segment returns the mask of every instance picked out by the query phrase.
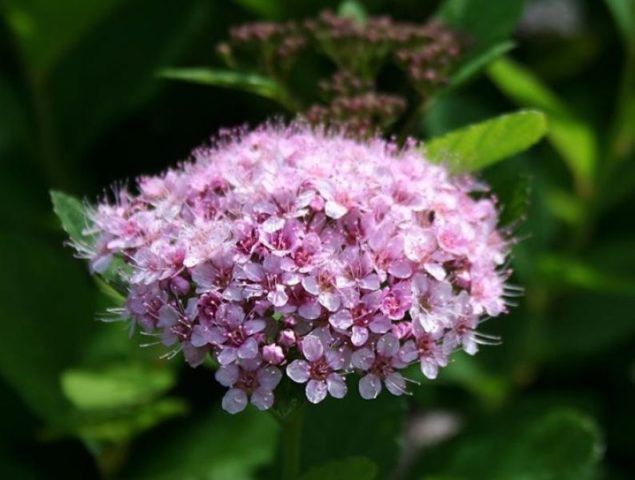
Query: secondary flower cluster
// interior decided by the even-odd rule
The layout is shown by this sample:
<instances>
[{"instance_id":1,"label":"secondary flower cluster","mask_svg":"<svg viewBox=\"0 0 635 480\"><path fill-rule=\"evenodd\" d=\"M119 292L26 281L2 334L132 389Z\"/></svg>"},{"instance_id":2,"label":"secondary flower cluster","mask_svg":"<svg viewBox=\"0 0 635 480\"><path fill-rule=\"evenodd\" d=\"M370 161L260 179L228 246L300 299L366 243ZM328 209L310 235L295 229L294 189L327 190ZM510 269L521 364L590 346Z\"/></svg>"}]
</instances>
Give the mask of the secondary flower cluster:
<instances>
[{"instance_id":1,"label":"secondary flower cluster","mask_svg":"<svg viewBox=\"0 0 635 480\"><path fill-rule=\"evenodd\" d=\"M125 278L129 288L125 312L146 334L156 335L175 353L182 350L188 363L197 367L209 353L219 362L216 379L228 389L222 407L234 414L250 403L262 410L274 404L274 390L285 374L294 382L305 383L307 400L317 404L328 395L341 399L352 382L351 371L359 374L358 390L363 398L374 399L384 387L395 396L408 392L401 370L417 361L426 377L433 378L457 348L472 354L490 338L475 332L481 320L504 312L504 265L508 243L497 229L497 207L484 185L469 177L452 177L445 167L428 163L414 143L402 148L377 138L363 144L340 134L294 124L290 127L265 126L250 132L230 132L209 148L201 148L193 152L193 161L157 176L139 178L137 194L118 190L115 201L100 203L90 215L97 242L90 254L91 266L97 273L112 269L112 259L127 263Z\"/></svg>"},{"instance_id":2,"label":"secondary flower cluster","mask_svg":"<svg viewBox=\"0 0 635 480\"><path fill-rule=\"evenodd\" d=\"M456 32L435 21L416 23L395 20L387 16L371 16L363 21L345 16L339 16L327 10L315 17L299 21L273 22L252 22L232 28L227 41L218 45L216 49L230 67L249 71L256 70L277 81L280 87L284 89L294 108L313 124L326 124L346 129L360 138L372 136L378 131L383 132L399 121L403 114L409 112L408 103L412 103L411 107L422 103L437 90L447 84L451 71L457 64L465 43ZM318 83L320 92L310 92L312 83L294 69L307 54L325 56L331 64L332 75L327 74ZM393 85L398 90L386 92L379 88L381 73L387 69L394 71L401 70L404 78Z\"/></svg>"}]
</instances>

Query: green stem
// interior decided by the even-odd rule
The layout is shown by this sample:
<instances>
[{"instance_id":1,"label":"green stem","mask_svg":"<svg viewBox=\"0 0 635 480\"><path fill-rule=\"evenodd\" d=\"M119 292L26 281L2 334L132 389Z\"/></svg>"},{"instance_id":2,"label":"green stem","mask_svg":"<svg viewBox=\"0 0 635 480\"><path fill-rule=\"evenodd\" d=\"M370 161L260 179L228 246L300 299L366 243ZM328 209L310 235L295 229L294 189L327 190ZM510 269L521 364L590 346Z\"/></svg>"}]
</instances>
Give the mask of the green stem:
<instances>
[{"instance_id":1,"label":"green stem","mask_svg":"<svg viewBox=\"0 0 635 480\"><path fill-rule=\"evenodd\" d=\"M283 419L281 419L282 430L281 434L282 476L282 480L293 480L297 478L300 472L301 458L301 444L304 410L303 405L299 405Z\"/></svg>"}]
</instances>

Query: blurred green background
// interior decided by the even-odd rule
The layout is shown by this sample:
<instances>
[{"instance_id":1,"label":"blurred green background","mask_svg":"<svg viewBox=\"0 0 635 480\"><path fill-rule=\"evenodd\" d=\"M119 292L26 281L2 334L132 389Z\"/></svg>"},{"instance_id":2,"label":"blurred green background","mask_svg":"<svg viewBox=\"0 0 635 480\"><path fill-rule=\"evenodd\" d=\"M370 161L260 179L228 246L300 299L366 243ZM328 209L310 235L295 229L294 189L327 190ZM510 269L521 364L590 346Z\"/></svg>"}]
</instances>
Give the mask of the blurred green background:
<instances>
[{"instance_id":1,"label":"blurred green background","mask_svg":"<svg viewBox=\"0 0 635 480\"><path fill-rule=\"evenodd\" d=\"M160 347L138 348L147 339L129 334L121 324L102 324L93 319L113 304L72 254L51 208L48 191L54 187L94 201L107 185L145 173L156 173L180 160L221 126L254 125L282 111L276 103L240 91L159 80L155 72L165 67L220 65L213 48L232 25L251 20L305 18L339 2L264 0L3 0L0 27L0 415L0 477L5 478L277 478L278 427L272 417L251 410L233 418L219 410L222 392L209 368L190 369L177 360L160 360ZM474 358L461 356L433 382L424 381L411 398L380 397L376 402L328 400L308 412L302 441L304 471L337 460L333 470L314 470L307 478L367 478L422 479L626 479L635 477L635 44L635 3L630 0L448 0L464 28L497 46L511 34L516 47L473 80L436 98L418 128L423 139L520 107L539 108L549 115L550 137L529 151L482 172L503 200L525 202L517 192L529 192L528 205L513 254L514 282L526 288L511 314L486 323L486 332L503 335L503 346L486 348ZM374 0L363 3L371 13L422 21L435 12L441 1Z\"/></svg>"}]
</instances>

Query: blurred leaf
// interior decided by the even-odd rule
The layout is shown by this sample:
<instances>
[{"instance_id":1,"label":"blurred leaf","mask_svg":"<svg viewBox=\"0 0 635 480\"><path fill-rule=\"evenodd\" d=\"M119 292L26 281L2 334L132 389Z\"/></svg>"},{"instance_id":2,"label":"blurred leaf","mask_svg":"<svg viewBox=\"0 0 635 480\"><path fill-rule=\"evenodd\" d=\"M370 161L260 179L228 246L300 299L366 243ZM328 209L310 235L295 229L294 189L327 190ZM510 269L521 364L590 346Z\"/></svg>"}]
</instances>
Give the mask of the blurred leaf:
<instances>
[{"instance_id":1,"label":"blurred leaf","mask_svg":"<svg viewBox=\"0 0 635 480\"><path fill-rule=\"evenodd\" d=\"M635 325L632 314L635 309L635 295L622 296L611 294L585 291L577 294L572 294L559 298L557 304L550 313L547 331L544 334L538 347L544 360L564 362L567 357L582 357L609 351L617 346L632 340L635 335Z\"/></svg>"},{"instance_id":2,"label":"blurred leaf","mask_svg":"<svg viewBox=\"0 0 635 480\"><path fill-rule=\"evenodd\" d=\"M445 23L463 33L470 35L476 42L475 48L480 50L507 39L513 32L522 13L524 0L505 0L501 1L487 0L445 0L441 4L436 16Z\"/></svg>"},{"instance_id":3,"label":"blurred leaf","mask_svg":"<svg viewBox=\"0 0 635 480\"><path fill-rule=\"evenodd\" d=\"M122 0L95 0L88 2L81 0L5 0L7 22L15 37L19 48L24 57L27 68L31 69L36 78L44 75L59 59L69 49L88 31L119 4Z\"/></svg>"},{"instance_id":4,"label":"blurred leaf","mask_svg":"<svg viewBox=\"0 0 635 480\"><path fill-rule=\"evenodd\" d=\"M509 394L512 386L509 380L503 376L492 373L487 370L478 359L461 352L453 356L450 364L441 372L439 381L459 384L478 397L489 406L497 406L501 404Z\"/></svg>"},{"instance_id":5,"label":"blurred leaf","mask_svg":"<svg viewBox=\"0 0 635 480\"><path fill-rule=\"evenodd\" d=\"M171 388L175 384L174 372L164 368L153 368L139 364L122 364L98 371L94 370L81 370L73 369L65 371L61 378L62 389L67 398L78 408L87 410L116 408L143 403L155 398Z\"/></svg>"},{"instance_id":6,"label":"blurred leaf","mask_svg":"<svg viewBox=\"0 0 635 480\"><path fill-rule=\"evenodd\" d=\"M67 420L61 430L53 430L47 433L52 438L66 434L76 435L84 440L93 444L98 451L104 447L103 443L110 444L117 444L128 441L138 435L173 417L182 415L187 412L187 406L182 400L171 398L165 398L150 403L123 408L116 408L87 412L75 412Z\"/></svg>"},{"instance_id":7,"label":"blurred leaf","mask_svg":"<svg viewBox=\"0 0 635 480\"><path fill-rule=\"evenodd\" d=\"M629 277L625 276L621 276L600 270L582 261L573 258L569 258L552 254L545 254L538 259L538 264L544 278L555 286L571 286L601 293L611 293L631 295L635 295L635 276Z\"/></svg>"},{"instance_id":8,"label":"blurred leaf","mask_svg":"<svg viewBox=\"0 0 635 480\"><path fill-rule=\"evenodd\" d=\"M623 38L625 44L628 49L635 53L635 3L631 0L605 0L605 1L611 12Z\"/></svg>"},{"instance_id":9,"label":"blurred leaf","mask_svg":"<svg viewBox=\"0 0 635 480\"><path fill-rule=\"evenodd\" d=\"M326 479L333 480L373 480L377 474L377 468L375 464L366 458L360 457L353 457L348 459L332 462L322 466L313 468L308 472L300 476L299 480L322 480Z\"/></svg>"},{"instance_id":10,"label":"blurred leaf","mask_svg":"<svg viewBox=\"0 0 635 480\"><path fill-rule=\"evenodd\" d=\"M241 90L280 102L281 104L285 103L283 90L274 80L255 73L246 73L205 68L176 68L174 69L164 69L159 72L159 76L166 79L177 80L200 84L230 88Z\"/></svg>"},{"instance_id":11,"label":"blurred leaf","mask_svg":"<svg viewBox=\"0 0 635 480\"><path fill-rule=\"evenodd\" d=\"M531 72L507 58L502 58L491 64L488 70L489 76L501 91L521 106L540 109L547 114L549 126L548 137L555 148L563 158L570 169L579 187L584 190L590 188L595 172L597 160L597 140L594 131L587 123L576 117L560 99L552 92Z\"/></svg>"},{"instance_id":12,"label":"blurred leaf","mask_svg":"<svg viewBox=\"0 0 635 480\"><path fill-rule=\"evenodd\" d=\"M121 478L184 479L182 480L207 478L217 480L234 480L254 478L256 469L272 461L276 447L277 425L271 416L251 409L233 417L215 406L213 412L206 415L200 415L188 419L164 434L152 435L137 443L127 470L121 474Z\"/></svg>"},{"instance_id":13,"label":"blurred leaf","mask_svg":"<svg viewBox=\"0 0 635 480\"><path fill-rule=\"evenodd\" d=\"M366 9L363 4L358 1L354 0L344 0L339 6L337 12L338 16L343 17L350 18L354 20L360 24L366 24L368 17L368 13Z\"/></svg>"},{"instance_id":14,"label":"blurred leaf","mask_svg":"<svg viewBox=\"0 0 635 480\"><path fill-rule=\"evenodd\" d=\"M476 124L475 124L430 140L425 146L429 158L436 162L447 161L455 171L475 171L480 170L501 160L525 150L540 140L547 130L545 118L542 113L535 111L522 111L504 115Z\"/></svg>"},{"instance_id":15,"label":"blurred leaf","mask_svg":"<svg viewBox=\"0 0 635 480\"><path fill-rule=\"evenodd\" d=\"M378 477L384 478L394 465L400 450L399 439L401 435L406 408L405 400L383 392L376 400L370 401L364 400L354 391L343 400L328 399L318 405L305 410L302 445L303 465L304 469L353 456L361 456L366 457L375 463L379 469ZM358 388L355 381L348 388Z\"/></svg>"},{"instance_id":16,"label":"blurred leaf","mask_svg":"<svg viewBox=\"0 0 635 480\"><path fill-rule=\"evenodd\" d=\"M546 193L544 199L551 213L558 218L572 225L579 225L585 218L585 207L580 198L569 192L557 187L552 187Z\"/></svg>"},{"instance_id":17,"label":"blurred leaf","mask_svg":"<svg viewBox=\"0 0 635 480\"><path fill-rule=\"evenodd\" d=\"M450 80L449 88L453 89L458 87L476 75L493 61L513 49L515 45L512 41L503 41L475 52L463 60L452 76Z\"/></svg>"},{"instance_id":18,"label":"blurred leaf","mask_svg":"<svg viewBox=\"0 0 635 480\"><path fill-rule=\"evenodd\" d=\"M88 223L84 206L81 201L74 197L59 191L52 190L50 193L54 211L61 223L64 230L74 242L82 244L91 239L89 236L84 235L83 231L88 227Z\"/></svg>"},{"instance_id":19,"label":"blurred leaf","mask_svg":"<svg viewBox=\"0 0 635 480\"><path fill-rule=\"evenodd\" d=\"M7 232L0 233L0 262L4 272L0 280L0 318L2 322L2 347L0 351L0 373L26 403L41 417L55 423L65 411L70 410L70 405L62 394L59 384L60 373L78 360L82 346L97 326L93 323L96 296L88 276L79 263L72 259L68 251L61 248L62 239L55 237L60 247L51 247L41 237L23 232Z\"/></svg>"},{"instance_id":20,"label":"blurred leaf","mask_svg":"<svg viewBox=\"0 0 635 480\"><path fill-rule=\"evenodd\" d=\"M487 479L492 480L589 480L594 478L603 449L602 442L598 428L592 419L575 411L567 409L560 409L539 416L512 420L508 423L490 424L485 429L468 433L442 447L447 456L438 472L443 474L441 478L459 478L465 480ZM441 452L431 451L430 455L440 455ZM423 475L427 479L440 477Z\"/></svg>"}]
</instances>

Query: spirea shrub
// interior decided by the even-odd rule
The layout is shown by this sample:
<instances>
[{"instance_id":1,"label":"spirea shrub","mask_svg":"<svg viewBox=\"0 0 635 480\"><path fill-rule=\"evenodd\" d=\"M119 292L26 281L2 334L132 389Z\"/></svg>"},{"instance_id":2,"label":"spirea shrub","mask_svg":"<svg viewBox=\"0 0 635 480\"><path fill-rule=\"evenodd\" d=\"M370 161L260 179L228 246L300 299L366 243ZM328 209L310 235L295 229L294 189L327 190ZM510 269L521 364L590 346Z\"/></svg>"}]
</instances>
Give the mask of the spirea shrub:
<instances>
[{"instance_id":1,"label":"spirea shrub","mask_svg":"<svg viewBox=\"0 0 635 480\"><path fill-rule=\"evenodd\" d=\"M122 313L147 335L156 335L169 349L170 356L182 351L187 362L196 367L210 354L219 364L215 379L228 389L221 404L230 414L243 410L250 402L262 411L274 405L274 391L284 376L303 385L309 402L319 403L328 395L342 399L352 387L365 399L375 399L384 387L395 396L409 392L402 370L417 362L426 377L433 379L457 349L474 355L479 343L488 343L492 338L476 331L482 321L505 312L504 283L509 273L504 267L509 242L497 228L498 205L484 184L469 176L452 176L444 166L429 163L414 142L402 147L377 138L360 143L341 134L297 125L286 127L268 125L249 132L233 132L218 139L213 146L194 150L193 160L157 176L140 177L134 192L119 188L113 200L101 203L91 210L89 232L97 238L95 246L75 245L98 274L116 268L126 284L127 298Z\"/></svg>"}]
</instances>

